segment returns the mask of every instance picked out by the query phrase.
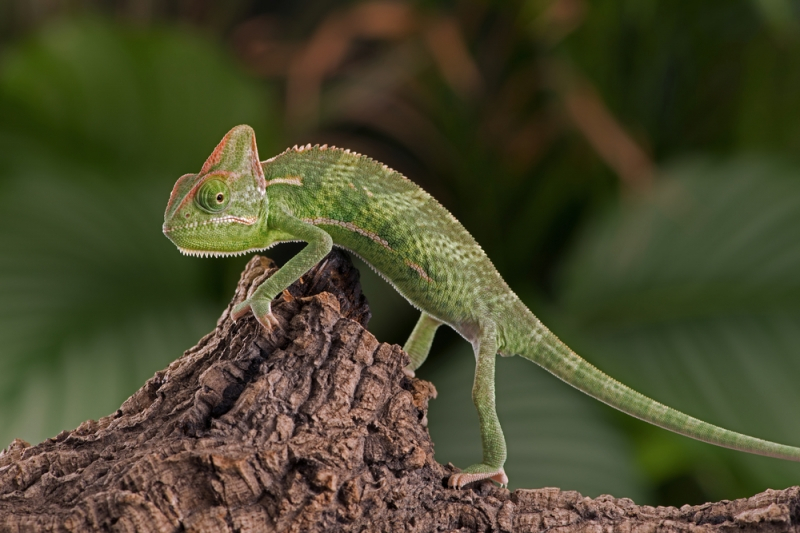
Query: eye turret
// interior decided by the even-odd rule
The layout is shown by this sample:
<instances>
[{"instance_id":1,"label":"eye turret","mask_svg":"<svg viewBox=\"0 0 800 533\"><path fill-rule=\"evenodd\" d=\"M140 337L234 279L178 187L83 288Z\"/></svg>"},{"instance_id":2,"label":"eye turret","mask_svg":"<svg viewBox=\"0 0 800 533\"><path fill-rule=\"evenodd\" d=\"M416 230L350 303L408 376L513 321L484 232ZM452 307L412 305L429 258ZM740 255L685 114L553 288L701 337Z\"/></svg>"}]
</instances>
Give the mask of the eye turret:
<instances>
[{"instance_id":1,"label":"eye turret","mask_svg":"<svg viewBox=\"0 0 800 533\"><path fill-rule=\"evenodd\" d=\"M230 197L230 192L228 187L223 181L216 179L211 179L202 184L195 197L195 201L200 208L208 212L214 213L222 211L228 204Z\"/></svg>"}]
</instances>

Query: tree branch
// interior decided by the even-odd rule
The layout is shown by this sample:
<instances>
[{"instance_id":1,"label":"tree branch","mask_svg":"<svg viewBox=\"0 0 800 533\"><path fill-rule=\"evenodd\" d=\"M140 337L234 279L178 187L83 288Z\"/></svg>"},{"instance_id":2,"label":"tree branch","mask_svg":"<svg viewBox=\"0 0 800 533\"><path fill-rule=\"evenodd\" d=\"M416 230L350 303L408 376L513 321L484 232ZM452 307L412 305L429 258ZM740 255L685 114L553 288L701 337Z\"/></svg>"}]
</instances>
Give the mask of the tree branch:
<instances>
[{"instance_id":1,"label":"tree branch","mask_svg":"<svg viewBox=\"0 0 800 533\"><path fill-rule=\"evenodd\" d=\"M800 516L800 488L765 492L750 499L680 508L637 507L632 501L605 496L592 500L575 492L552 489L506 491L485 481L460 491L447 489L445 481L455 468L436 464L426 425L427 402L436 394L432 384L403 376L407 356L396 346L381 344L363 328L371 316L355 270L345 255L335 251L272 304L282 328L267 335L251 316L234 324L229 318L230 309L276 269L270 260L256 256L246 267L234 298L214 330L166 369L157 373L112 415L84 424L33 447L16 439L0 456L0 532L33 531L538 531L557 529L561 533L614 530L671 532L729 530L786 531L796 529Z\"/></svg>"}]
</instances>

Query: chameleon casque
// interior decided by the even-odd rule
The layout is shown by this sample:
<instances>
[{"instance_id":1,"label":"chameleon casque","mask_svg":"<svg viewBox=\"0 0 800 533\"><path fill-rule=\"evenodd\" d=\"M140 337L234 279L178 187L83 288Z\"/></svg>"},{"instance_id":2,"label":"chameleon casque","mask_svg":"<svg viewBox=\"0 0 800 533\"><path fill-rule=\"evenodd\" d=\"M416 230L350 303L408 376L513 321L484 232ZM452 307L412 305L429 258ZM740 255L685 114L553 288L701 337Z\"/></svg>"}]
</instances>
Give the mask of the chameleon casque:
<instances>
[{"instance_id":1,"label":"chameleon casque","mask_svg":"<svg viewBox=\"0 0 800 533\"><path fill-rule=\"evenodd\" d=\"M451 327L472 344L477 361L472 396L479 415L483 461L451 476L447 484L458 489L471 482L488 478L505 485L509 482L503 468L507 450L495 407L495 355L518 355L533 361L573 387L621 411L674 432L706 442L752 453L800 462L800 448L773 443L717 427L663 405L614 380L574 353L541 323L506 284L480 246L454 216L409 179L370 158L339 148L309 145L291 148L265 161L259 161L254 131L244 124L228 132L197 174L182 175L174 186L166 210L163 232L186 255L223 256L263 250L282 242L303 241L308 244L256 290L252 296L232 311L235 320L251 312L267 331L277 326L269 302L326 256L334 245L355 253L377 271L422 314L403 349L411 356L407 371L411 376L427 357L436 330L442 323Z\"/></svg>"}]
</instances>

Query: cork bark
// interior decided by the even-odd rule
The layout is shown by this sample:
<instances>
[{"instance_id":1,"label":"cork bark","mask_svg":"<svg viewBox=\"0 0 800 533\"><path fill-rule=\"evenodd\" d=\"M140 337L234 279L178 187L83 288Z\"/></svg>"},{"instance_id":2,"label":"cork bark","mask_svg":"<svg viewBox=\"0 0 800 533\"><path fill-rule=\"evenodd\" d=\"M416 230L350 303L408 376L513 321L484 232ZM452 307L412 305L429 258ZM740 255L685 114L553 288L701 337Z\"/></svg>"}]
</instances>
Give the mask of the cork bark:
<instances>
[{"instance_id":1,"label":"cork bark","mask_svg":"<svg viewBox=\"0 0 800 533\"><path fill-rule=\"evenodd\" d=\"M34 447L17 440L0 454L0 532L41 531L303 531L455 531L576 532L795 531L800 520L800 488L766 492L748 499L678 508L637 506L630 500L603 496L593 500L574 492L549 489L507 491L484 481L459 491L446 488L446 479L455 469L435 462L426 424L427 403L436 393L431 383L405 377L402 370L408 359L399 347L380 343L364 329L371 314L359 285L358 274L345 255L336 251L278 298L272 307L282 326L267 334L251 316L234 324L229 318L230 308L276 269L270 260L257 256L246 266L233 301L220 318L217 327L166 369L158 372L111 415L64 432Z\"/></svg>"}]
</instances>

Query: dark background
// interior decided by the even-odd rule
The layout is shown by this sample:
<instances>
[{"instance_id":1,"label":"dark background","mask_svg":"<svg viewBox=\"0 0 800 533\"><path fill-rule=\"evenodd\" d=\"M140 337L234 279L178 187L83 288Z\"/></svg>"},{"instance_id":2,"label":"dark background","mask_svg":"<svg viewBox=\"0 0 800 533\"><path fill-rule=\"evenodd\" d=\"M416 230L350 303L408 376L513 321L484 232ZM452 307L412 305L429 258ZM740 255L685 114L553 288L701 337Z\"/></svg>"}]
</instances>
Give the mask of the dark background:
<instances>
[{"instance_id":1,"label":"dark background","mask_svg":"<svg viewBox=\"0 0 800 533\"><path fill-rule=\"evenodd\" d=\"M164 367L215 325L246 259L208 260L182 257L160 232L164 207L176 177L197 170L225 132L240 122L255 127L262 159L296 143L328 143L365 153L404 173L439 199L477 237L515 292L564 340L601 369L657 400L729 429L800 446L800 100L800 4L791 0L609 1L569 0L410 2L118 0L112 1L0 0L0 446L17 437L36 442L113 411L155 371ZM619 414L556 380L525 360L514 358L498 362L498 404L509 445L511 488L557 486L594 496L605 492L652 504L680 504L739 497L800 482L798 465L720 449L679 437ZM430 428L439 461L467 466L480 458L480 442L470 394L473 360L469 345L449 331L441 333L420 376L435 382L440 395L431 405ZM416 318L414 310L361 263L364 285L373 308L372 331L383 341L403 343ZM282 262L299 248L286 245L269 253Z\"/></svg>"}]
</instances>

